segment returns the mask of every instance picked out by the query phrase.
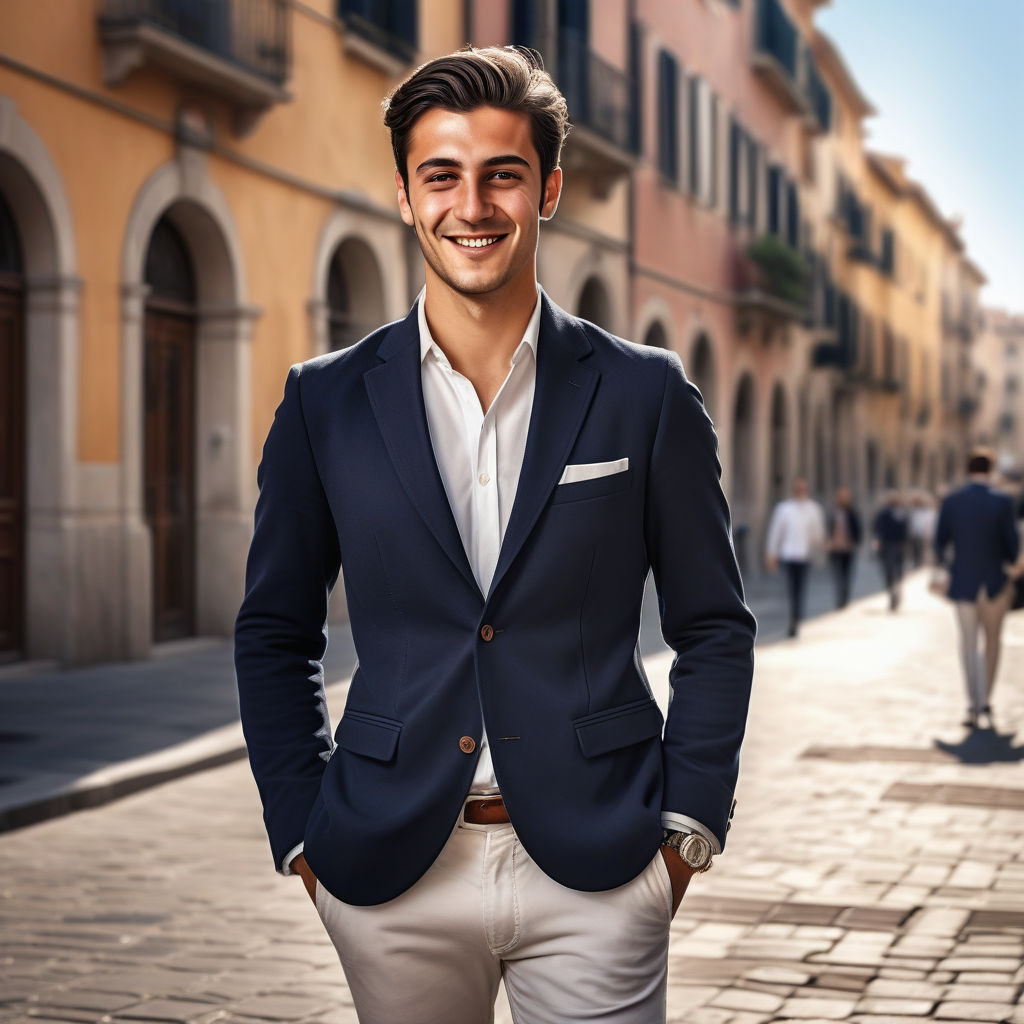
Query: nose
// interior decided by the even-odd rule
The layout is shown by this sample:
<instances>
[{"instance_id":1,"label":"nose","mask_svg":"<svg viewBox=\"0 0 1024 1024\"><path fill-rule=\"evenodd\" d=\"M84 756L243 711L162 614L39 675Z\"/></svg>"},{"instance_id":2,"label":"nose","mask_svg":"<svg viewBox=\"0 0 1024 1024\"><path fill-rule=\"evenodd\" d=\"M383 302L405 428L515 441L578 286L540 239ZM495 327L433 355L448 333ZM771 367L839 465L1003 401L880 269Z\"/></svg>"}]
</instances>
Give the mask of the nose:
<instances>
[{"instance_id":1,"label":"nose","mask_svg":"<svg viewBox=\"0 0 1024 1024\"><path fill-rule=\"evenodd\" d=\"M459 189L458 197L453 211L460 220L466 223L477 223L490 217L493 212L493 207L480 184L472 180L468 180L463 182Z\"/></svg>"}]
</instances>

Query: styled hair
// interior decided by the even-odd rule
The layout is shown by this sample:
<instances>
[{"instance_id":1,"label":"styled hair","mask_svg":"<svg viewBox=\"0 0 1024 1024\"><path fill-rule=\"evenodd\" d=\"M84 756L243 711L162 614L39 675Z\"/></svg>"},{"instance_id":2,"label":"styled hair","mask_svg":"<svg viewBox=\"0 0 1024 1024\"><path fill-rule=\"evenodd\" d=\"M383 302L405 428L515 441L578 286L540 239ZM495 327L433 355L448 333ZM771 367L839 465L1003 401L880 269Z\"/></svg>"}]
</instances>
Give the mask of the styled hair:
<instances>
[{"instance_id":1,"label":"styled hair","mask_svg":"<svg viewBox=\"0 0 1024 1024\"><path fill-rule=\"evenodd\" d=\"M428 111L437 108L463 113L487 106L529 114L532 140L539 156L542 182L558 167L563 143L570 129L566 101L543 65L541 56L528 48L511 46L478 48L467 46L460 51L426 62L387 96L383 103L384 122L390 133L396 167L407 189L409 184L407 158L411 134L417 120Z\"/></svg>"},{"instance_id":2,"label":"styled hair","mask_svg":"<svg viewBox=\"0 0 1024 1024\"><path fill-rule=\"evenodd\" d=\"M968 456L966 468L968 474L986 474L992 471L994 460L994 454L991 449L984 447L978 447L971 450Z\"/></svg>"}]
</instances>

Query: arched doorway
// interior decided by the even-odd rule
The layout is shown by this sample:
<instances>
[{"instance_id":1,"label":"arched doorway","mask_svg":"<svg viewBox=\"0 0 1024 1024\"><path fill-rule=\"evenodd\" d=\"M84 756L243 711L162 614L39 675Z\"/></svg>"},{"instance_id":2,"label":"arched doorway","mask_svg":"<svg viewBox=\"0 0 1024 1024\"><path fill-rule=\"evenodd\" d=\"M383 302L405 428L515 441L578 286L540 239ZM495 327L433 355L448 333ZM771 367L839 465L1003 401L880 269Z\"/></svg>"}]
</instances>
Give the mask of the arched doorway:
<instances>
[{"instance_id":1,"label":"arched doorway","mask_svg":"<svg viewBox=\"0 0 1024 1024\"><path fill-rule=\"evenodd\" d=\"M23 299L24 265L20 239L13 215L4 197L0 192L0 663L18 658L23 650L25 553L25 356Z\"/></svg>"},{"instance_id":2,"label":"arched doorway","mask_svg":"<svg viewBox=\"0 0 1024 1024\"><path fill-rule=\"evenodd\" d=\"M789 463L789 421L785 391L780 383L776 383L773 389L770 414L770 449L769 453L770 465L770 497L773 504L784 498L787 492L790 472Z\"/></svg>"},{"instance_id":3,"label":"arched doorway","mask_svg":"<svg viewBox=\"0 0 1024 1024\"><path fill-rule=\"evenodd\" d=\"M341 242L336 248L329 264L327 286L328 318L328 342L331 350L344 349L387 322L382 275L376 257L365 241L351 237Z\"/></svg>"},{"instance_id":4,"label":"arched doorway","mask_svg":"<svg viewBox=\"0 0 1024 1024\"><path fill-rule=\"evenodd\" d=\"M660 348L665 350L669 349L669 342L667 333L661 321L655 320L649 327L643 339L643 344L647 347Z\"/></svg>"},{"instance_id":5,"label":"arched doorway","mask_svg":"<svg viewBox=\"0 0 1024 1024\"><path fill-rule=\"evenodd\" d=\"M755 463L756 459L755 400L754 381L751 373L744 373L737 387L733 409L732 448L732 490L731 501L734 523L734 541L741 568L746 569L750 566L750 553L748 549L755 508L756 492Z\"/></svg>"},{"instance_id":6,"label":"arched doorway","mask_svg":"<svg viewBox=\"0 0 1024 1024\"><path fill-rule=\"evenodd\" d=\"M813 431L813 479L812 483L813 493L818 496L826 495L828 487L828 465L827 443L824 410L819 406L815 411Z\"/></svg>"},{"instance_id":7,"label":"arched doorway","mask_svg":"<svg viewBox=\"0 0 1024 1024\"><path fill-rule=\"evenodd\" d=\"M702 332L694 343L690 364L687 368L687 374L701 392L704 400L705 407L710 417L715 420L717 405L717 391L715 385L715 376L714 357L710 340L706 334Z\"/></svg>"},{"instance_id":8,"label":"arched doorway","mask_svg":"<svg viewBox=\"0 0 1024 1024\"><path fill-rule=\"evenodd\" d=\"M879 446L875 440L868 440L866 444L865 458L867 491L870 499L874 501L879 485Z\"/></svg>"},{"instance_id":9,"label":"arched doorway","mask_svg":"<svg viewBox=\"0 0 1024 1024\"><path fill-rule=\"evenodd\" d=\"M611 302L607 289L599 278L591 275L587 280L582 288L577 306L577 316L589 321L606 330L611 330Z\"/></svg>"},{"instance_id":10,"label":"arched doorway","mask_svg":"<svg viewBox=\"0 0 1024 1024\"><path fill-rule=\"evenodd\" d=\"M152 549L153 641L166 641L195 633L196 590L195 439L196 397L196 280L191 255L181 234L166 214L157 222L150 238L145 261L145 282L150 290L146 301L144 331L144 499Z\"/></svg>"}]
</instances>

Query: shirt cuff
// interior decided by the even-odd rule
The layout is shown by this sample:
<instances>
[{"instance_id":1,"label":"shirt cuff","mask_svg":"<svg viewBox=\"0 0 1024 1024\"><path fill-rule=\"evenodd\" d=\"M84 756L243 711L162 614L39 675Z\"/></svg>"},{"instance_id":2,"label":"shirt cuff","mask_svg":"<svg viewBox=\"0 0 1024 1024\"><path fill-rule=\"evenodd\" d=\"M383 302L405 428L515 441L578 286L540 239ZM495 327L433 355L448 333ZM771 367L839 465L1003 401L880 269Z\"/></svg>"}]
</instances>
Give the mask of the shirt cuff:
<instances>
[{"instance_id":1,"label":"shirt cuff","mask_svg":"<svg viewBox=\"0 0 1024 1024\"><path fill-rule=\"evenodd\" d=\"M291 862L304 851L304 841L298 844L294 847L284 856L281 867L279 870L282 875L292 875L297 873L290 867Z\"/></svg>"},{"instance_id":2,"label":"shirt cuff","mask_svg":"<svg viewBox=\"0 0 1024 1024\"><path fill-rule=\"evenodd\" d=\"M662 826L672 831L701 834L711 845L713 855L721 854L721 847L715 835L705 826L697 820L684 815L673 812L662 812Z\"/></svg>"}]
</instances>

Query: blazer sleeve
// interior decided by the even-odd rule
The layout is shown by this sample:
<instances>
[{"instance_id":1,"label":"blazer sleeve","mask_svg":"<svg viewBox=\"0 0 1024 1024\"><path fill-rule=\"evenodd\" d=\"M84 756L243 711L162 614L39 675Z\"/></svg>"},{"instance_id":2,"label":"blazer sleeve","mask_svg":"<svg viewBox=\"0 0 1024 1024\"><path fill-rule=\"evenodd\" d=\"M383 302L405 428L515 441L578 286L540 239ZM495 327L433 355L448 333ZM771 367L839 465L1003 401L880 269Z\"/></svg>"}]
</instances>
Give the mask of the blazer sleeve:
<instances>
[{"instance_id":1,"label":"blazer sleeve","mask_svg":"<svg viewBox=\"0 0 1024 1024\"><path fill-rule=\"evenodd\" d=\"M281 870L283 856L303 841L306 821L317 793L332 743L325 699L322 659L327 646L327 599L339 573L340 557L335 527L315 464L302 409L299 367L292 367L266 443L258 472L259 494L255 515L255 528L247 562L245 592L235 627L235 664L242 723L250 761L263 804L265 821L276 866Z\"/></svg>"},{"instance_id":2,"label":"blazer sleeve","mask_svg":"<svg viewBox=\"0 0 1024 1024\"><path fill-rule=\"evenodd\" d=\"M716 436L697 389L687 382L678 358L668 361L659 421L647 479L645 538L658 593L663 636L675 653L669 677L672 692L663 741L664 788L663 812L685 815L706 825L724 848L731 811L752 680L755 619L744 603L742 585L731 537L730 513L721 486Z\"/></svg>"},{"instance_id":3,"label":"blazer sleeve","mask_svg":"<svg viewBox=\"0 0 1024 1024\"><path fill-rule=\"evenodd\" d=\"M1006 553L1006 562L1013 563L1017 560L1020 550L1020 539L1015 514L1013 499L1006 495L1002 503L1002 512L1000 524L1002 538Z\"/></svg>"}]
</instances>

